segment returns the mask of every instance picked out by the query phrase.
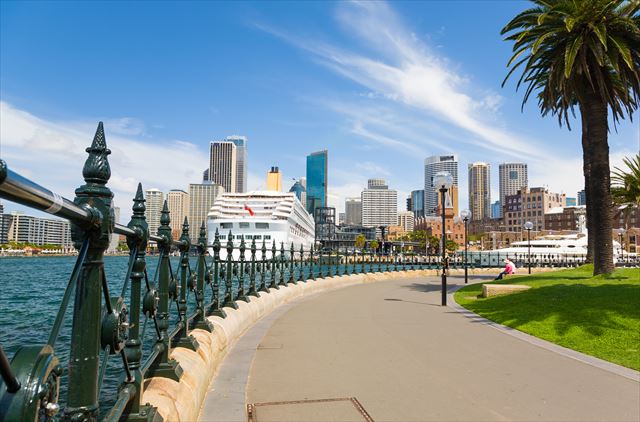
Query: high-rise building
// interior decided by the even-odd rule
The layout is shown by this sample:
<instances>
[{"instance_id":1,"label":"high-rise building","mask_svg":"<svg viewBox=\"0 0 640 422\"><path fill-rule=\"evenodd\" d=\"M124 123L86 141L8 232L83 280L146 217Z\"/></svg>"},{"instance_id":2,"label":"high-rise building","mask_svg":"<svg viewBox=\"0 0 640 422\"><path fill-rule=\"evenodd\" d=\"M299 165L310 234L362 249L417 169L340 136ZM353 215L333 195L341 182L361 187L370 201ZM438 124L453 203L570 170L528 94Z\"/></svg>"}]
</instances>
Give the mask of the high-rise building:
<instances>
[{"instance_id":1,"label":"high-rise building","mask_svg":"<svg viewBox=\"0 0 640 422\"><path fill-rule=\"evenodd\" d=\"M577 199L574 197L567 197L566 200L566 206L569 207L573 207L577 206Z\"/></svg>"},{"instance_id":2,"label":"high-rise building","mask_svg":"<svg viewBox=\"0 0 640 422\"><path fill-rule=\"evenodd\" d=\"M453 183L457 188L458 184L458 160L457 155L451 154L447 155L440 155L427 157L424 162L424 211L425 215L432 216L436 215L436 209L439 202L438 197L440 194L437 187L433 187L433 179L438 172L446 171L452 175L453 179ZM456 192L452 197L452 202L457 205L457 189Z\"/></svg>"},{"instance_id":3,"label":"high-rise building","mask_svg":"<svg viewBox=\"0 0 640 422\"><path fill-rule=\"evenodd\" d=\"M424 197L425 193L424 189L420 190L416 190L412 191L410 197L411 201L411 209L408 210L413 212L415 218L425 216L425 211L424 204L425 206L425 201Z\"/></svg>"},{"instance_id":4,"label":"high-rise building","mask_svg":"<svg viewBox=\"0 0 640 422\"><path fill-rule=\"evenodd\" d=\"M566 194L552 193L543 187L535 187L530 189L524 187L514 195L508 195L505 200L504 211L504 226L507 231L513 231L518 232L523 230L523 225L528 221L533 222L533 230L537 231L541 230L545 230L545 214L551 212L556 212L555 208L566 207Z\"/></svg>"},{"instance_id":5,"label":"high-rise building","mask_svg":"<svg viewBox=\"0 0 640 422\"><path fill-rule=\"evenodd\" d=\"M527 164L521 163L504 163L499 165L499 186L500 202L503 207L506 205L506 196L516 195L519 190L528 187L528 171ZM501 209L500 217L504 216Z\"/></svg>"},{"instance_id":6,"label":"high-rise building","mask_svg":"<svg viewBox=\"0 0 640 422\"><path fill-rule=\"evenodd\" d=\"M202 181L204 182L209 181L209 170L208 168L203 171Z\"/></svg>"},{"instance_id":7,"label":"high-rise building","mask_svg":"<svg viewBox=\"0 0 640 422\"><path fill-rule=\"evenodd\" d=\"M345 224L350 225L362 225L362 199L356 197L354 198L346 198L345 203Z\"/></svg>"},{"instance_id":8,"label":"high-rise building","mask_svg":"<svg viewBox=\"0 0 640 422\"><path fill-rule=\"evenodd\" d=\"M12 241L20 243L28 243L38 245L56 245L63 249L68 249L72 247L72 243L70 231L70 224L68 220L41 218L25 215L19 212L14 211L11 215L11 223L8 232L8 241Z\"/></svg>"},{"instance_id":9,"label":"high-rise building","mask_svg":"<svg viewBox=\"0 0 640 422\"><path fill-rule=\"evenodd\" d=\"M198 238L200 228L203 222L207 225L207 216L218 195L225 192L224 187L210 182L201 184L189 184L189 205L188 220L190 229L189 234L192 242L196 242ZM181 228L183 221L179 222Z\"/></svg>"},{"instance_id":10,"label":"high-rise building","mask_svg":"<svg viewBox=\"0 0 640 422\"><path fill-rule=\"evenodd\" d=\"M341 226L345 224L346 218L346 213L342 212L343 213L339 213L338 218L338 224Z\"/></svg>"},{"instance_id":11,"label":"high-rise building","mask_svg":"<svg viewBox=\"0 0 640 422\"><path fill-rule=\"evenodd\" d=\"M577 206L586 205L586 191L583 189L577 193Z\"/></svg>"},{"instance_id":12,"label":"high-rise building","mask_svg":"<svg viewBox=\"0 0 640 422\"><path fill-rule=\"evenodd\" d=\"M116 234L117 233L112 233L109 245L107 249L107 251L112 253L117 251L117 248L119 243L120 235ZM114 209L114 222L119 224L120 220L120 208L118 207L113 207Z\"/></svg>"},{"instance_id":13,"label":"high-rise building","mask_svg":"<svg viewBox=\"0 0 640 422\"><path fill-rule=\"evenodd\" d=\"M239 193L243 193L247 191L248 153L247 148L247 138L244 136L233 135L225 138L225 141L232 142L236 147L236 183L235 192Z\"/></svg>"},{"instance_id":14,"label":"high-rise building","mask_svg":"<svg viewBox=\"0 0 640 422\"><path fill-rule=\"evenodd\" d=\"M328 150L315 152L307 156L306 175L306 192L307 196L306 201L307 210L311 215L315 215L314 210L319 207L327 207L328 171Z\"/></svg>"},{"instance_id":15,"label":"high-rise building","mask_svg":"<svg viewBox=\"0 0 640 422\"><path fill-rule=\"evenodd\" d=\"M218 141L210 143L210 153L209 182L223 186L226 192L236 192L237 182L237 151L235 143L230 141Z\"/></svg>"},{"instance_id":16,"label":"high-rise building","mask_svg":"<svg viewBox=\"0 0 640 422\"><path fill-rule=\"evenodd\" d=\"M305 178L301 178L300 180L296 180L289 190L289 192L293 192L301 203L306 207L306 188L304 183L303 185L303 180L305 180Z\"/></svg>"},{"instance_id":17,"label":"high-rise building","mask_svg":"<svg viewBox=\"0 0 640 422\"><path fill-rule=\"evenodd\" d=\"M189 193L182 190L175 189L168 192L167 197L167 203L170 214L170 225L173 238L176 239L180 237L184 217L189 215L190 199Z\"/></svg>"},{"instance_id":18,"label":"high-rise building","mask_svg":"<svg viewBox=\"0 0 640 422\"><path fill-rule=\"evenodd\" d=\"M282 174L279 169L279 167L271 167L267 173L266 186L266 190L270 191L274 191L281 192L282 190Z\"/></svg>"},{"instance_id":19,"label":"high-rise building","mask_svg":"<svg viewBox=\"0 0 640 422\"><path fill-rule=\"evenodd\" d=\"M500 217L502 213L502 209L501 202L499 201L495 201L491 206L491 218L495 219Z\"/></svg>"},{"instance_id":20,"label":"high-rise building","mask_svg":"<svg viewBox=\"0 0 640 422\"><path fill-rule=\"evenodd\" d=\"M0 204L0 245L8 243L8 235L9 227L11 223L11 214L4 214L4 208L3 204Z\"/></svg>"},{"instance_id":21,"label":"high-rise building","mask_svg":"<svg viewBox=\"0 0 640 422\"><path fill-rule=\"evenodd\" d=\"M398 220L397 225L402 227L405 232L412 232L414 229L414 225L415 217L413 211L407 211L403 212L398 212Z\"/></svg>"},{"instance_id":22,"label":"high-rise building","mask_svg":"<svg viewBox=\"0 0 640 422\"><path fill-rule=\"evenodd\" d=\"M362 226L369 227L388 226L397 225L398 218L397 203L397 191L389 189L387 183L382 179L369 179L368 184L368 188L363 190L361 194L362 212Z\"/></svg>"},{"instance_id":23,"label":"high-rise building","mask_svg":"<svg viewBox=\"0 0 640 422\"><path fill-rule=\"evenodd\" d=\"M164 200L164 195L162 191L154 188L145 190L145 215L149 230L149 233L155 235L160 225L160 218Z\"/></svg>"},{"instance_id":24,"label":"high-rise building","mask_svg":"<svg viewBox=\"0 0 640 422\"><path fill-rule=\"evenodd\" d=\"M491 207L490 188L490 165L483 162L476 162L468 165L469 210L471 211L471 220L482 220L486 218L490 218Z\"/></svg>"}]
</instances>

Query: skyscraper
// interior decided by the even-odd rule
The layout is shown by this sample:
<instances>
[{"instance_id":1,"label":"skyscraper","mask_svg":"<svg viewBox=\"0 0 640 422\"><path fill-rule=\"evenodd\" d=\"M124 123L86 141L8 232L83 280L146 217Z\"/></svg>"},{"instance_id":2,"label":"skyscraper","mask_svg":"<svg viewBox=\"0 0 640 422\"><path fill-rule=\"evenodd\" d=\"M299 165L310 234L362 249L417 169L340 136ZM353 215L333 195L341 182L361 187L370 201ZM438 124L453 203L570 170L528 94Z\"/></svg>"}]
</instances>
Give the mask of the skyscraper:
<instances>
[{"instance_id":1,"label":"skyscraper","mask_svg":"<svg viewBox=\"0 0 640 422\"><path fill-rule=\"evenodd\" d=\"M491 218L500 218L501 214L501 209L502 209L500 201L495 201L491 206Z\"/></svg>"},{"instance_id":2,"label":"skyscraper","mask_svg":"<svg viewBox=\"0 0 640 422\"><path fill-rule=\"evenodd\" d=\"M306 207L306 190L301 180L297 180L291 187L288 192L293 192L301 203Z\"/></svg>"},{"instance_id":3,"label":"skyscraper","mask_svg":"<svg viewBox=\"0 0 640 422\"><path fill-rule=\"evenodd\" d=\"M397 225L398 220L397 203L397 191L389 189L384 179L369 179L368 184L368 188L363 190L361 194L362 210L362 225L366 227L373 227Z\"/></svg>"},{"instance_id":4,"label":"skyscraper","mask_svg":"<svg viewBox=\"0 0 640 422\"><path fill-rule=\"evenodd\" d=\"M311 215L315 215L314 212L317 207L327 207L327 190L328 168L328 150L315 152L307 156L306 177L306 190L307 196L306 200L307 210Z\"/></svg>"},{"instance_id":5,"label":"skyscraper","mask_svg":"<svg viewBox=\"0 0 640 422\"><path fill-rule=\"evenodd\" d=\"M411 200L411 208L412 209L408 210L413 212L416 218L425 216L425 211L424 204L425 206L425 201L424 197L425 193L424 189L421 190L416 190L412 191L410 196Z\"/></svg>"},{"instance_id":6,"label":"skyscraper","mask_svg":"<svg viewBox=\"0 0 640 422\"><path fill-rule=\"evenodd\" d=\"M164 195L160 190L153 188L145 190L145 215L149 230L149 233L155 235L160 225L160 220L161 212L163 207Z\"/></svg>"},{"instance_id":7,"label":"skyscraper","mask_svg":"<svg viewBox=\"0 0 640 422\"><path fill-rule=\"evenodd\" d=\"M109 245L107 249L108 252L112 253L116 252L119 244L119 241L120 235L116 234L117 233L112 233L110 237L110 241ZM120 208L118 207L113 207L114 211L114 222L119 224L120 220Z\"/></svg>"},{"instance_id":8,"label":"skyscraper","mask_svg":"<svg viewBox=\"0 0 640 422\"><path fill-rule=\"evenodd\" d=\"M476 162L468 165L468 170L469 208L471 212L471 220L482 220L491 216L490 180L490 165L483 162Z\"/></svg>"},{"instance_id":9,"label":"skyscraper","mask_svg":"<svg viewBox=\"0 0 640 422\"><path fill-rule=\"evenodd\" d=\"M528 175L527 164L521 163L504 163L499 165L499 186L500 202L503 208L506 204L505 200L506 196L516 195L520 189L528 187ZM501 211L500 217L502 217L502 209Z\"/></svg>"},{"instance_id":10,"label":"skyscraper","mask_svg":"<svg viewBox=\"0 0 640 422\"><path fill-rule=\"evenodd\" d=\"M210 163L208 176L210 181L216 184L223 186L226 192L236 192L237 184L237 150L234 142L226 141L218 141L210 143Z\"/></svg>"},{"instance_id":11,"label":"skyscraper","mask_svg":"<svg viewBox=\"0 0 640 422\"><path fill-rule=\"evenodd\" d=\"M356 197L354 198L346 198L345 203L345 224L350 225L362 225L362 199Z\"/></svg>"},{"instance_id":12,"label":"skyscraper","mask_svg":"<svg viewBox=\"0 0 640 422\"><path fill-rule=\"evenodd\" d=\"M271 167L267 173L266 186L266 190L270 191L274 191L281 192L282 190L282 173L280 172L278 167Z\"/></svg>"},{"instance_id":13,"label":"skyscraper","mask_svg":"<svg viewBox=\"0 0 640 422\"><path fill-rule=\"evenodd\" d=\"M202 184L189 184L189 209L188 218L190 229L189 233L192 242L196 242L199 235L200 226L204 222L206 228L207 216L218 195L226 191L221 185L212 183L204 183ZM179 222L181 228L183 221Z\"/></svg>"},{"instance_id":14,"label":"skyscraper","mask_svg":"<svg viewBox=\"0 0 640 422\"><path fill-rule=\"evenodd\" d=\"M451 154L447 155L440 155L427 157L424 162L424 212L426 216L435 216L437 207L439 202L438 198L439 192L433 185L433 180L437 172L446 171L452 175L455 187L458 187L458 160L457 155ZM457 189L452 198L452 202L457 204Z\"/></svg>"},{"instance_id":15,"label":"skyscraper","mask_svg":"<svg viewBox=\"0 0 640 422\"><path fill-rule=\"evenodd\" d=\"M398 212L398 221L397 225L402 227L405 232L414 232L414 227L415 217L413 211L407 211L403 212Z\"/></svg>"},{"instance_id":16,"label":"skyscraper","mask_svg":"<svg viewBox=\"0 0 640 422\"><path fill-rule=\"evenodd\" d=\"M577 193L577 206L586 205L586 192L584 189L578 192Z\"/></svg>"},{"instance_id":17,"label":"skyscraper","mask_svg":"<svg viewBox=\"0 0 640 422\"><path fill-rule=\"evenodd\" d=\"M189 208L190 204L189 193L182 190L175 189L168 192L167 197L167 203L171 220L170 225L173 237L178 239L181 234L182 225L184 220L184 217L189 215Z\"/></svg>"},{"instance_id":18,"label":"skyscraper","mask_svg":"<svg viewBox=\"0 0 640 422\"><path fill-rule=\"evenodd\" d=\"M247 162L248 164L247 138L244 136L233 135L225 138L225 141L232 142L236 147L236 181L235 192L242 193L247 192Z\"/></svg>"}]
</instances>

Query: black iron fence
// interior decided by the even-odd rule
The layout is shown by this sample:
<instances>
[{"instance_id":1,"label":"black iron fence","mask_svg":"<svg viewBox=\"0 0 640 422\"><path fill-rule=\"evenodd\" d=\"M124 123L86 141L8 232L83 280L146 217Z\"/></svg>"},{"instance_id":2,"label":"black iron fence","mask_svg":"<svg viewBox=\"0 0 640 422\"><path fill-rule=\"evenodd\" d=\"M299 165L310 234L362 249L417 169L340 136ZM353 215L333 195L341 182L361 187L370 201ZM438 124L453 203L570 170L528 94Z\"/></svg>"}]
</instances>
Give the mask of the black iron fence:
<instances>
[{"instance_id":1,"label":"black iron fence","mask_svg":"<svg viewBox=\"0 0 640 422\"><path fill-rule=\"evenodd\" d=\"M226 317L225 308L237 308L237 301L245 301L298 282L311 282L320 278L379 272L442 268L440 257L403 254L378 255L372 252L354 250L339 254L329 254L290 245L234 239L230 232L222 242L217 232L209 243L204 224L200 227L196 244L192 246L189 233L191 229L186 218L179 239L172 238L169 212L165 201L157 234L149 233L145 215L145 203L141 184L133 200L132 217L126 226L115 223L112 205L113 194L106 185L110 177L107 148L102 124L100 122L83 169L85 183L76 190L76 197L71 201L13 172L0 159L0 197L68 219L72 226L72 237L78 254L46 345L19 347L10 362L0 346L0 420L7 420L120 420L161 420L155 408L144 404L141 397L145 380L151 377L167 377L177 381L183 372L179 364L170 357L172 348L181 347L198 350L198 342L190 333L192 329L214 330L207 316ZM110 289L104 267L103 256L113 233L125 236L130 251L126 275L118 292ZM469 251L467 266L464 254L452 255L446 265L450 268L494 267L503 265L504 256L484 258ZM109 406L98 402L104 384L109 359L121 360L120 381ZM74 300L70 341L63 349L69 352L69 367L63 368L55 346L73 296ZM534 265L570 266L582 263L578 257L550 258L533 261ZM159 254L155 268L147 269L146 253L149 241L156 242ZM61 405L60 388L64 376L67 400ZM528 262L524 257L509 257L524 267ZM178 265L172 264L171 255L177 251L180 255Z\"/></svg>"}]
</instances>

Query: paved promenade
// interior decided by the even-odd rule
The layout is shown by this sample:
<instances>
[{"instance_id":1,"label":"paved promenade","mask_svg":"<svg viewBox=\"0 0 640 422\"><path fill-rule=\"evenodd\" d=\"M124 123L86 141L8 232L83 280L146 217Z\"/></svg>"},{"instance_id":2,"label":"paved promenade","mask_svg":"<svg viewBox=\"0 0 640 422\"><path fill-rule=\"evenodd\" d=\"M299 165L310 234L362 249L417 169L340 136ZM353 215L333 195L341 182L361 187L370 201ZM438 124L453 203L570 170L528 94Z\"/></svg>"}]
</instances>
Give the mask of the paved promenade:
<instances>
[{"instance_id":1,"label":"paved promenade","mask_svg":"<svg viewBox=\"0 0 640 422\"><path fill-rule=\"evenodd\" d=\"M640 420L640 383L534 345L466 317L451 308L440 306L439 279L405 279L355 286L315 296L288 306L261 321L243 337L227 357L202 414L204 420L238 419L215 408L214 400L222 407L220 395L233 399L234 388L238 402L242 387L246 392L245 403L254 404L252 419L261 422L269 420L292 421L334 421L518 420L573 421ZM461 278L450 278L451 284L460 283Z\"/></svg>"}]
</instances>

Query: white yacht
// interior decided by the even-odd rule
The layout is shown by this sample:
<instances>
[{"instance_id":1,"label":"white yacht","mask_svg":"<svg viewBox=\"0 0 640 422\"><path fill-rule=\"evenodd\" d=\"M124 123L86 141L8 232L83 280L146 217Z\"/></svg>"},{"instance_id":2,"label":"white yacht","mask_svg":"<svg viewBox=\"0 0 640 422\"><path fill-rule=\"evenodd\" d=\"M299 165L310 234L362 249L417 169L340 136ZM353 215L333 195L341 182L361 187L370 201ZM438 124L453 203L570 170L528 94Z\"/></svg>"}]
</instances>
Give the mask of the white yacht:
<instances>
[{"instance_id":1,"label":"white yacht","mask_svg":"<svg viewBox=\"0 0 640 422\"><path fill-rule=\"evenodd\" d=\"M299 252L301 245L306 252L313 245L315 234L314 220L297 198L295 193L269 191L253 191L245 193L224 193L217 197L208 215L208 237L209 253L213 255L212 247L217 229L221 245L220 258L225 260L227 256L226 248L230 239L234 247L233 258L237 259L240 255L238 248L243 237L246 245L245 258L250 260L251 254L250 250L253 239L257 246L256 259L262 258L261 248L264 240L267 250L266 258L272 257L272 247L274 241L279 255L283 243L287 255L293 242L295 252Z\"/></svg>"}]
</instances>

